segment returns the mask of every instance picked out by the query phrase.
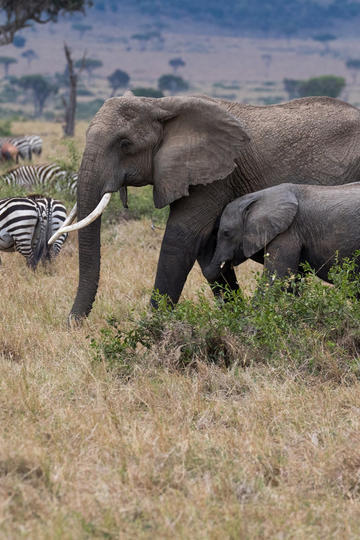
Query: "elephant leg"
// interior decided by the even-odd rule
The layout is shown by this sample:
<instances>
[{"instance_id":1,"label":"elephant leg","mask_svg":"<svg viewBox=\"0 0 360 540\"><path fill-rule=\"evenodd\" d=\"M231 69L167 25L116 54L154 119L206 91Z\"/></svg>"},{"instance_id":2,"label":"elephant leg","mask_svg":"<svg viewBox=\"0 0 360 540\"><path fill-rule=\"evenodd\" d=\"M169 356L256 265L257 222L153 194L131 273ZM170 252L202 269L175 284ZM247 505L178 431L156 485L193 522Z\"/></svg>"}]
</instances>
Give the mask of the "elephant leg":
<instances>
[{"instance_id":1,"label":"elephant leg","mask_svg":"<svg viewBox=\"0 0 360 540\"><path fill-rule=\"evenodd\" d=\"M176 304L180 296L188 274L197 259L202 269L211 260L216 244L216 225L226 204L235 197L232 186L222 183L220 190L218 183L204 186L191 187L189 196L178 200L171 204L169 216L159 258L154 290L167 295L171 303ZM220 280L220 285L228 283L230 287L235 289L238 287L235 274L231 266L227 265ZM153 296L152 305L157 306Z\"/></svg>"},{"instance_id":2,"label":"elephant leg","mask_svg":"<svg viewBox=\"0 0 360 540\"><path fill-rule=\"evenodd\" d=\"M171 304L177 304L188 275L194 264L196 259L196 238L189 238L189 236L181 227L174 225L168 223L162 243L157 270L154 288L155 293L159 293L167 296ZM158 307L156 298L153 293L151 300L151 305L156 308Z\"/></svg>"},{"instance_id":3,"label":"elephant leg","mask_svg":"<svg viewBox=\"0 0 360 540\"><path fill-rule=\"evenodd\" d=\"M239 288L235 272L230 261L224 265L221 273L215 281L208 281L215 297L219 297L223 295L225 286L231 290L238 290ZM202 247L197 257L198 262L202 271L210 262L214 254L216 248L217 232L218 228L215 227L206 243Z\"/></svg>"},{"instance_id":4,"label":"elephant leg","mask_svg":"<svg viewBox=\"0 0 360 540\"><path fill-rule=\"evenodd\" d=\"M292 274L297 274L299 265L301 250L302 247L300 242L294 235L290 229L276 237L270 244L267 249L267 255L264 259L264 266L270 280L272 281L276 278L283 278Z\"/></svg>"}]
</instances>

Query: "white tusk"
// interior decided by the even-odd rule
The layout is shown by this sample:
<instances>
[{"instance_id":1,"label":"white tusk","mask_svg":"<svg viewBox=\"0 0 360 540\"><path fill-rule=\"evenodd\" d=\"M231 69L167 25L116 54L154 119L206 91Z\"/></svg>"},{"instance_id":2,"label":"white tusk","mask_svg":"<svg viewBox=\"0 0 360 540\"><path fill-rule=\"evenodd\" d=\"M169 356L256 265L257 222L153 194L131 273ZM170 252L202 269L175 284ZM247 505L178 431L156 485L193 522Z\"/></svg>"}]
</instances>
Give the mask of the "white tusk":
<instances>
[{"instance_id":1,"label":"white tusk","mask_svg":"<svg viewBox=\"0 0 360 540\"><path fill-rule=\"evenodd\" d=\"M79 222L75 223L76 224L61 227L54 235L50 238L48 243L51 244L55 242L62 234L70 232L81 229L85 227L97 219L102 213L110 201L111 193L107 193L103 195L101 200L95 209L87 216Z\"/></svg>"},{"instance_id":2,"label":"white tusk","mask_svg":"<svg viewBox=\"0 0 360 540\"><path fill-rule=\"evenodd\" d=\"M68 216L65 220L62 225L62 229L63 228L71 224L74 220L76 216L77 210L77 204L76 202Z\"/></svg>"},{"instance_id":3,"label":"white tusk","mask_svg":"<svg viewBox=\"0 0 360 540\"><path fill-rule=\"evenodd\" d=\"M221 263L220 268L220 269L224 269L223 268L225 265L225 261Z\"/></svg>"}]
</instances>

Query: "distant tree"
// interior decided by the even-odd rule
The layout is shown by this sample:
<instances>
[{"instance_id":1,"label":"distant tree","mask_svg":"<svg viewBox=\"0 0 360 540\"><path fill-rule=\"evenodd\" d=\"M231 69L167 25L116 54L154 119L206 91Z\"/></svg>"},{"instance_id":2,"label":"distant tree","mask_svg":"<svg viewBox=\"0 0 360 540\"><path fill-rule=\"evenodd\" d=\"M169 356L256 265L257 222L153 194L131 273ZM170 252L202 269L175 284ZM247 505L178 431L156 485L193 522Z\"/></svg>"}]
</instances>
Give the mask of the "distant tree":
<instances>
[{"instance_id":1,"label":"distant tree","mask_svg":"<svg viewBox=\"0 0 360 540\"><path fill-rule=\"evenodd\" d=\"M84 53L81 65L77 71L75 71L70 49L66 43L64 43L64 48L67 65L67 69L69 94L68 97L62 96L62 100L65 110L65 124L63 125L64 135L67 136L74 136L75 126L75 120L77 101L77 90L78 78L85 65L86 58Z\"/></svg>"},{"instance_id":2,"label":"distant tree","mask_svg":"<svg viewBox=\"0 0 360 540\"><path fill-rule=\"evenodd\" d=\"M50 80L39 74L35 74L33 75L27 75L23 76L17 80L17 83L22 89L31 93L34 106L34 115L37 117L41 115L46 102L50 95L57 93L59 87L50 81Z\"/></svg>"},{"instance_id":3,"label":"distant tree","mask_svg":"<svg viewBox=\"0 0 360 540\"><path fill-rule=\"evenodd\" d=\"M81 40L82 39L85 33L93 28L93 26L91 25L84 24L80 23L76 23L72 25L72 27L73 29L79 32L79 36Z\"/></svg>"},{"instance_id":4,"label":"distant tree","mask_svg":"<svg viewBox=\"0 0 360 540\"><path fill-rule=\"evenodd\" d=\"M299 80L285 78L283 81L285 91L286 91L290 100L294 99L299 97L299 86L302 82L303 81Z\"/></svg>"},{"instance_id":5,"label":"distant tree","mask_svg":"<svg viewBox=\"0 0 360 540\"><path fill-rule=\"evenodd\" d=\"M26 40L23 36L17 35L18 36L14 36L13 41L13 45L18 48L22 48L25 46Z\"/></svg>"},{"instance_id":6,"label":"distant tree","mask_svg":"<svg viewBox=\"0 0 360 540\"><path fill-rule=\"evenodd\" d=\"M28 64L29 65L30 65L32 61L38 57L37 53L32 49L28 49L22 53L21 56L25 58L27 60Z\"/></svg>"},{"instance_id":7,"label":"distant tree","mask_svg":"<svg viewBox=\"0 0 360 540\"><path fill-rule=\"evenodd\" d=\"M186 64L184 60L180 57L176 57L169 60L169 65L174 69L174 73L176 73L178 68L180 67L184 67Z\"/></svg>"},{"instance_id":8,"label":"distant tree","mask_svg":"<svg viewBox=\"0 0 360 540\"><path fill-rule=\"evenodd\" d=\"M85 7L92 5L92 0L0 0L0 14L1 18L0 31L0 45L8 44L12 42L16 32L26 27L30 27L32 22L43 24L51 21L56 22L60 14L80 12L84 13Z\"/></svg>"},{"instance_id":9,"label":"distant tree","mask_svg":"<svg viewBox=\"0 0 360 540\"><path fill-rule=\"evenodd\" d=\"M179 92L188 90L189 86L187 82L181 77L170 74L163 74L158 80L158 88L162 91L168 91L172 94Z\"/></svg>"},{"instance_id":10,"label":"distant tree","mask_svg":"<svg viewBox=\"0 0 360 540\"><path fill-rule=\"evenodd\" d=\"M147 87L135 87L137 88L132 88L132 92L135 96L148 97L159 98L164 97L164 95L162 91L155 88Z\"/></svg>"},{"instance_id":11,"label":"distant tree","mask_svg":"<svg viewBox=\"0 0 360 540\"><path fill-rule=\"evenodd\" d=\"M99 11L104 12L106 11L105 2L102 0L95 0L95 9Z\"/></svg>"},{"instance_id":12,"label":"distant tree","mask_svg":"<svg viewBox=\"0 0 360 540\"><path fill-rule=\"evenodd\" d=\"M131 34L131 39L135 40L139 42L140 50L142 51L146 50L146 45L150 38L149 38L148 34L145 34L137 33L132 35Z\"/></svg>"},{"instance_id":13,"label":"distant tree","mask_svg":"<svg viewBox=\"0 0 360 540\"><path fill-rule=\"evenodd\" d=\"M129 75L125 72L119 69L117 69L111 74L107 77L107 78L112 89L111 97L115 95L116 91L120 88L125 88L129 85L130 79Z\"/></svg>"},{"instance_id":14,"label":"distant tree","mask_svg":"<svg viewBox=\"0 0 360 540\"><path fill-rule=\"evenodd\" d=\"M325 34L320 34L313 36L313 40L314 40L323 44L324 46L324 52L328 52L329 50L329 43L337 39L336 36L330 33L323 33Z\"/></svg>"},{"instance_id":15,"label":"distant tree","mask_svg":"<svg viewBox=\"0 0 360 540\"><path fill-rule=\"evenodd\" d=\"M140 45L140 50L142 51L146 50L147 44L152 41L154 41L158 46L163 44L162 43L164 42L164 38L162 37L161 32L157 30L152 30L154 31L150 31L142 33L138 33L131 35L131 39L138 41Z\"/></svg>"},{"instance_id":16,"label":"distant tree","mask_svg":"<svg viewBox=\"0 0 360 540\"><path fill-rule=\"evenodd\" d=\"M296 34L298 30L298 27L295 20L291 19L290 19L285 22L284 23L281 29L281 35L282 33L285 37L287 41L288 45L289 45L291 40Z\"/></svg>"},{"instance_id":17,"label":"distant tree","mask_svg":"<svg viewBox=\"0 0 360 540\"><path fill-rule=\"evenodd\" d=\"M303 81L301 81L298 87L299 97L313 96L327 96L335 98L339 96L344 88L346 84L345 78L332 75L325 75L323 76L316 77Z\"/></svg>"},{"instance_id":18,"label":"distant tree","mask_svg":"<svg viewBox=\"0 0 360 540\"><path fill-rule=\"evenodd\" d=\"M5 77L8 77L10 65L16 63L17 63L17 59L13 58L14 57L0 56L0 64L2 64L4 69L4 73Z\"/></svg>"},{"instance_id":19,"label":"distant tree","mask_svg":"<svg viewBox=\"0 0 360 540\"><path fill-rule=\"evenodd\" d=\"M86 58L85 60L85 64L83 64L83 60L77 60L75 63L75 67L79 68L83 65L83 69L87 72L89 79L91 79L93 75L93 71L98 68L102 67L103 64L101 60L90 58Z\"/></svg>"},{"instance_id":20,"label":"distant tree","mask_svg":"<svg viewBox=\"0 0 360 540\"><path fill-rule=\"evenodd\" d=\"M348 59L346 62L346 66L349 70L352 76L353 81L353 84L356 84L356 81L358 73L360 70L360 59Z\"/></svg>"},{"instance_id":21,"label":"distant tree","mask_svg":"<svg viewBox=\"0 0 360 540\"><path fill-rule=\"evenodd\" d=\"M267 53L261 55L261 58L264 63L265 67L265 76L267 79L268 75L268 71L272 61L272 55Z\"/></svg>"}]
</instances>

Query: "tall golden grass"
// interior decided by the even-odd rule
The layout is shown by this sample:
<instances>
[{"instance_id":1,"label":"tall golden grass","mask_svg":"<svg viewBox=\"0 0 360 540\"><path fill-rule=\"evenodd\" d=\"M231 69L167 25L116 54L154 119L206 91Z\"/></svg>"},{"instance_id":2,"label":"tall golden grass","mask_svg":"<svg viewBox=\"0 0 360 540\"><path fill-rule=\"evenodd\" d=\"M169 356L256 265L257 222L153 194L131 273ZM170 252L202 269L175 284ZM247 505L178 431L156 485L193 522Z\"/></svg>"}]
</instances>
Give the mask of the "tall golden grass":
<instances>
[{"instance_id":1,"label":"tall golden grass","mask_svg":"<svg viewBox=\"0 0 360 540\"><path fill-rule=\"evenodd\" d=\"M198 361L195 370L179 370L154 350L136 365L134 376L127 380L118 377L101 362L95 362L89 339L98 336L107 316L113 314L127 327L130 313L147 308L163 231L151 229L149 220L125 221L103 231L101 281L94 309L82 328L68 330L66 320L77 286L77 240L72 235L53 265L31 273L20 254L3 254L0 270L0 537L5 538L54 539L112 538L352 538L360 537L360 384L327 383L310 376L303 378L289 368L287 375L267 365L254 365L242 369L243 358L230 368ZM44 134L45 160L65 150L59 142L60 126L30 124L14 126L20 131ZM198 268L193 269L183 294L191 299L204 281ZM244 287L252 288L254 265L248 264L239 270L239 277Z\"/></svg>"}]
</instances>

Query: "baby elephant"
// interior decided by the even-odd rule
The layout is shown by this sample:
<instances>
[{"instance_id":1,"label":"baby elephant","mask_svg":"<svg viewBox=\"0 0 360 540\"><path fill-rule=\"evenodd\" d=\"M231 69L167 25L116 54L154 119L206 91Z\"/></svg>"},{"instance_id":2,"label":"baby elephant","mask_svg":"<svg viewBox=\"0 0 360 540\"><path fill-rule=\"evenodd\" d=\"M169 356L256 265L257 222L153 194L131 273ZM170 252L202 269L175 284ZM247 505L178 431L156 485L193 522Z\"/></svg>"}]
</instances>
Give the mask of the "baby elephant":
<instances>
[{"instance_id":1,"label":"baby elephant","mask_svg":"<svg viewBox=\"0 0 360 540\"><path fill-rule=\"evenodd\" d=\"M222 265L229 260L236 266L250 257L263 264L271 276L284 277L290 273L297 273L299 264L307 261L321 279L328 281L328 272L335 261L337 251L339 260L345 257L351 257L356 250L360 249L360 181L346 185L336 186L303 185L286 183L246 195L235 200L226 206L221 217L215 253L210 263L204 270L205 277L210 281L215 281L221 272Z\"/></svg>"}]
</instances>

